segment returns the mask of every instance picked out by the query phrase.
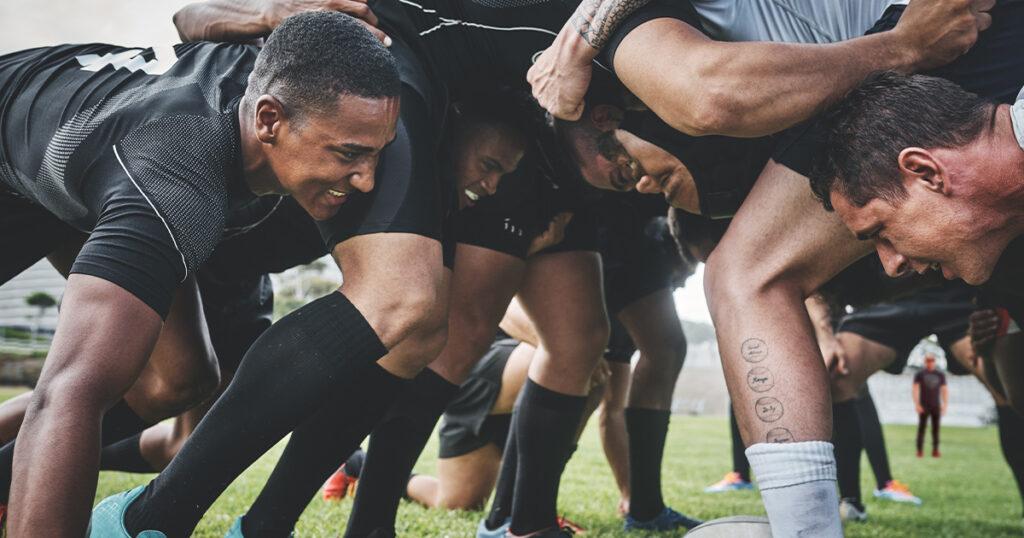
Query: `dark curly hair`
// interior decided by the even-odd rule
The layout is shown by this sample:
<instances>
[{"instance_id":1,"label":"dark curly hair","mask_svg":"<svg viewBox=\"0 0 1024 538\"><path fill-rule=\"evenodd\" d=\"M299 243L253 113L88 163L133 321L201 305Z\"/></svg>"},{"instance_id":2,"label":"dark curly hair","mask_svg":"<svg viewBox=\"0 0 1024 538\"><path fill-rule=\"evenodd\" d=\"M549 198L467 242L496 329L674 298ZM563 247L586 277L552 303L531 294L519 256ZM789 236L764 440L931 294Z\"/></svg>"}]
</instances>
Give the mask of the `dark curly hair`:
<instances>
[{"instance_id":1,"label":"dark curly hair","mask_svg":"<svg viewBox=\"0 0 1024 538\"><path fill-rule=\"evenodd\" d=\"M339 95L350 95L366 98L385 98L399 95L400 81L395 60L390 53L367 28L351 17L337 12L311 12L294 15L286 19L271 33L259 54L249 78L246 98L251 106L262 95L272 95L282 103L292 120L300 123L310 116L328 113L334 110Z\"/></svg>"}]
</instances>

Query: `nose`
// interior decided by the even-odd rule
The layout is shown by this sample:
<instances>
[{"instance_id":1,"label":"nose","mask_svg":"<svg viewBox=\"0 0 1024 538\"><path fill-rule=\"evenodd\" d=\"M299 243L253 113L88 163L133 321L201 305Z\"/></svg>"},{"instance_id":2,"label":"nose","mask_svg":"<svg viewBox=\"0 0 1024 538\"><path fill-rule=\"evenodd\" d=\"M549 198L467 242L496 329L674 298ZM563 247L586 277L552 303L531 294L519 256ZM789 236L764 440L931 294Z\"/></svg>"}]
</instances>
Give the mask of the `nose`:
<instances>
[{"instance_id":1,"label":"nose","mask_svg":"<svg viewBox=\"0 0 1024 538\"><path fill-rule=\"evenodd\" d=\"M897 277L906 274L910 269L909 260L890 247L881 243L876 243L876 248L880 259L887 274L892 277Z\"/></svg>"},{"instance_id":2,"label":"nose","mask_svg":"<svg viewBox=\"0 0 1024 538\"><path fill-rule=\"evenodd\" d=\"M645 175L636 183L635 188L638 192L649 194L658 193L660 192L661 188L651 176Z\"/></svg>"},{"instance_id":3,"label":"nose","mask_svg":"<svg viewBox=\"0 0 1024 538\"><path fill-rule=\"evenodd\" d=\"M501 175L497 173L493 173L487 175L480 183L484 190L490 195L494 195L498 187L501 177Z\"/></svg>"},{"instance_id":4,"label":"nose","mask_svg":"<svg viewBox=\"0 0 1024 538\"><path fill-rule=\"evenodd\" d=\"M376 159L367 159L361 167L349 176L351 186L355 189L365 193L372 191L375 185L375 175Z\"/></svg>"}]
</instances>

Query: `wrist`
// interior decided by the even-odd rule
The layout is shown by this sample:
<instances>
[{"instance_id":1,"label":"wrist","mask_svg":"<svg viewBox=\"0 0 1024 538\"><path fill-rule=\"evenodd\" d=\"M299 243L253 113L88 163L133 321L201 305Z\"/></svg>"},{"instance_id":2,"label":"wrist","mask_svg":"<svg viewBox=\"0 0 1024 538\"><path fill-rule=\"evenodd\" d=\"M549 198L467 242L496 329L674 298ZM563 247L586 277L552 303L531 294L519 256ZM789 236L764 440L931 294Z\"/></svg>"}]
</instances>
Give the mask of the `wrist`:
<instances>
[{"instance_id":1,"label":"wrist","mask_svg":"<svg viewBox=\"0 0 1024 538\"><path fill-rule=\"evenodd\" d=\"M913 36L908 36L901 28L897 27L892 30L875 34L879 38L883 48L882 55L886 64L885 68L907 73L917 72L924 61L925 57L918 44L913 40Z\"/></svg>"},{"instance_id":2,"label":"wrist","mask_svg":"<svg viewBox=\"0 0 1024 538\"><path fill-rule=\"evenodd\" d=\"M570 19L564 26L552 44L561 65L568 63L582 65L588 65L592 60L596 58L600 50L591 45L580 33Z\"/></svg>"}]
</instances>

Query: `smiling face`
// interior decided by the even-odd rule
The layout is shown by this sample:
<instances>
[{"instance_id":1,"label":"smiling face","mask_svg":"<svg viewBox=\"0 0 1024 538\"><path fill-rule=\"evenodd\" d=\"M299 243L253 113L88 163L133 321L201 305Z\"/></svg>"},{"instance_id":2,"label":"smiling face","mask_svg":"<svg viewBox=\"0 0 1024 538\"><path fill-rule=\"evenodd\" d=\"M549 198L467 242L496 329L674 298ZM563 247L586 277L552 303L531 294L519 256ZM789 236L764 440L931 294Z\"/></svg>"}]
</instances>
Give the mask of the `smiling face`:
<instances>
[{"instance_id":1,"label":"smiling face","mask_svg":"<svg viewBox=\"0 0 1024 538\"><path fill-rule=\"evenodd\" d=\"M693 213L699 213L699 202L693 177L689 169L675 156L658 146L622 129L611 131L626 158L634 160L639 166L636 175L640 177L633 186L636 190L643 193L662 194L671 206L681 208Z\"/></svg>"},{"instance_id":2,"label":"smiling face","mask_svg":"<svg viewBox=\"0 0 1024 538\"><path fill-rule=\"evenodd\" d=\"M620 191L636 190L643 193L661 193L669 204L695 213L699 212L699 203L693 178L690 172L680 160L664 149L625 130L618 128L622 119L622 111L609 105L599 105L571 131L570 140L578 156L578 162L582 176L591 185L600 189Z\"/></svg>"},{"instance_id":3,"label":"smiling face","mask_svg":"<svg viewBox=\"0 0 1024 538\"><path fill-rule=\"evenodd\" d=\"M342 94L334 111L292 121L286 117L279 103L270 96L261 97L256 104L256 128L267 164L277 183L275 191L290 195L316 220L325 220L335 215L351 194L357 192L368 192L374 188L374 174L380 151L394 139L399 112L399 98L365 98Z\"/></svg>"},{"instance_id":4,"label":"smiling face","mask_svg":"<svg viewBox=\"0 0 1024 538\"><path fill-rule=\"evenodd\" d=\"M512 128L503 124L466 120L466 124L461 128L456 147L456 182L460 209L474 205L482 197L492 195L496 192L502 176L516 170L525 152L526 142L522 135Z\"/></svg>"}]
</instances>

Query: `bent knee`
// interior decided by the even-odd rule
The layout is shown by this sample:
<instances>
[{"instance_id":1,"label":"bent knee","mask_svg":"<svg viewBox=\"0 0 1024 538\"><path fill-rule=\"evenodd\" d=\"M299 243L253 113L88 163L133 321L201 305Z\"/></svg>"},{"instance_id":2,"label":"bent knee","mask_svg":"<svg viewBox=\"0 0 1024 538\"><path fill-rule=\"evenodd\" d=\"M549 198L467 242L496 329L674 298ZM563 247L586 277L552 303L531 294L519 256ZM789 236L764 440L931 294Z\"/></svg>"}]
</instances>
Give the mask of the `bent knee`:
<instances>
[{"instance_id":1,"label":"bent knee","mask_svg":"<svg viewBox=\"0 0 1024 538\"><path fill-rule=\"evenodd\" d=\"M178 378L171 380L161 380L146 398L155 415L166 418L177 415L194 407L210 398L218 388L220 384L220 377L217 368L196 369L188 378Z\"/></svg>"},{"instance_id":2,"label":"bent knee","mask_svg":"<svg viewBox=\"0 0 1024 538\"><path fill-rule=\"evenodd\" d=\"M584 355L588 357L594 357L595 361L602 356L607 346L610 332L608 317L593 315L575 324L555 333L546 333L542 327L538 327L542 344L552 355L565 356Z\"/></svg>"}]
</instances>

